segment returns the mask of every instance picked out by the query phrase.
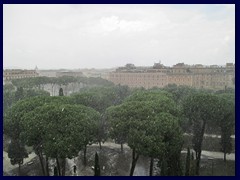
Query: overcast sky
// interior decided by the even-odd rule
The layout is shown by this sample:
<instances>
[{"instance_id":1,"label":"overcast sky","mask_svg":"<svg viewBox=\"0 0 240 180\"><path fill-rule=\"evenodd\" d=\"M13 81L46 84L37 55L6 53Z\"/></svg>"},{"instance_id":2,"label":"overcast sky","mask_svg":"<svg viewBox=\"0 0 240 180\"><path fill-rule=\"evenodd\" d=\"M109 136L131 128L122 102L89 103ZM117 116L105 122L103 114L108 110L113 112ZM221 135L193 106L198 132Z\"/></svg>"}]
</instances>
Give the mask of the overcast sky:
<instances>
[{"instance_id":1,"label":"overcast sky","mask_svg":"<svg viewBox=\"0 0 240 180\"><path fill-rule=\"evenodd\" d=\"M235 62L235 5L128 5L28 5L7 5L3 4L3 64L5 68L14 67L32 69L36 66L40 69L51 69L66 68L70 69L83 68L107 68L123 66L127 63L132 63L138 66L151 66L155 62L161 61L164 65L171 66L176 63L183 62L187 64L216 64L223 65L227 62Z\"/></svg>"}]
</instances>

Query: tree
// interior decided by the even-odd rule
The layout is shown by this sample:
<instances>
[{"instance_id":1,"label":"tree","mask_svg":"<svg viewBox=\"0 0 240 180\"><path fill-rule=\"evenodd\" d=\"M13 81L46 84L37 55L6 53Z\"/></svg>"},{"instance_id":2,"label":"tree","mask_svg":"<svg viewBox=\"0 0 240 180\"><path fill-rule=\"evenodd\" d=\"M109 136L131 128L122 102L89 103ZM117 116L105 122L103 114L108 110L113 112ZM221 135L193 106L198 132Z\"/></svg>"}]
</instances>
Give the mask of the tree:
<instances>
[{"instance_id":1,"label":"tree","mask_svg":"<svg viewBox=\"0 0 240 180\"><path fill-rule=\"evenodd\" d=\"M149 173L151 177L153 173L153 162L154 158L158 158L162 161L166 161L166 175L181 175L180 158L181 151L183 143L183 137L181 129L177 118L170 114L165 112L158 113L154 118L148 121L145 127L144 136L140 136L143 142L143 143L138 145L142 145L141 150L142 155L150 157L150 171Z\"/></svg>"},{"instance_id":2,"label":"tree","mask_svg":"<svg viewBox=\"0 0 240 180\"><path fill-rule=\"evenodd\" d=\"M150 145L151 152L150 150L150 155L157 157L160 161L165 161L165 174L169 176L178 176L182 175L181 162L180 158L181 156L181 152L183 144L183 133L179 124L179 119L175 116L169 113L163 112L161 113L160 113L156 116L152 126L156 127L155 128L154 132L154 136L159 139L158 142L162 139L163 147L165 147L161 149L156 149L162 146L156 145L155 144L156 148L151 148L154 147L154 143L151 147ZM158 136L163 136L160 140Z\"/></svg>"},{"instance_id":3,"label":"tree","mask_svg":"<svg viewBox=\"0 0 240 180\"><path fill-rule=\"evenodd\" d=\"M193 140L192 138L193 148L196 153L196 175L199 175L199 168L200 164L202 147L202 143L206 125L207 123L210 125L216 125L217 120L219 117L218 112L219 114L219 107L218 109L219 103L219 99L217 96L210 94L203 93L199 93L197 94L191 95L187 98L185 100L183 104L183 110L185 115L192 121L193 125Z\"/></svg>"},{"instance_id":4,"label":"tree","mask_svg":"<svg viewBox=\"0 0 240 180\"><path fill-rule=\"evenodd\" d=\"M24 143L28 145L29 146L33 146L33 148L35 152L38 156L40 161L43 173L44 176L45 174L45 170L43 161L43 149L42 140L43 142L42 136L40 136L42 132L40 130L43 125L44 127L44 124L41 119L37 121L32 124L32 126L28 126L30 132L29 133L31 132L33 137L31 139L27 139L23 135L24 133L28 133L29 132L25 132L23 124L23 116L32 111L36 108L43 105L50 103L63 104L67 103L71 103L70 99L66 97L56 97L44 96L41 96L37 97L29 98L19 101L10 108L9 109L4 116L4 133L8 135L12 140L18 140L22 139L22 143ZM32 130L33 127L36 127L37 131ZM35 114L38 115L38 113Z\"/></svg>"},{"instance_id":5,"label":"tree","mask_svg":"<svg viewBox=\"0 0 240 180\"><path fill-rule=\"evenodd\" d=\"M10 108L15 101L15 89L13 85L11 84L5 84L3 87L3 113L5 113L8 108Z\"/></svg>"},{"instance_id":6,"label":"tree","mask_svg":"<svg viewBox=\"0 0 240 180\"><path fill-rule=\"evenodd\" d=\"M178 86L175 84L171 84L167 86L162 89L172 94L173 96L174 101L178 104L181 104L184 99L188 96L193 94L197 92L198 91L194 88L187 86L182 85Z\"/></svg>"},{"instance_id":7,"label":"tree","mask_svg":"<svg viewBox=\"0 0 240 180\"><path fill-rule=\"evenodd\" d=\"M29 89L27 90L26 90L25 94L25 98L33 97L38 96L50 96L50 93L46 91L42 90L34 89Z\"/></svg>"},{"instance_id":8,"label":"tree","mask_svg":"<svg viewBox=\"0 0 240 180\"><path fill-rule=\"evenodd\" d=\"M190 164L190 175L193 176L195 175L195 170L196 172L195 167L195 163L196 165L194 158L194 154L192 151L191 155Z\"/></svg>"},{"instance_id":9,"label":"tree","mask_svg":"<svg viewBox=\"0 0 240 180\"><path fill-rule=\"evenodd\" d=\"M8 152L8 156L10 159L11 164L13 165L18 164L19 168L19 176L20 174L20 168L23 163L24 159L28 157L28 155L24 146L20 141L21 140L13 140L15 141L11 141L10 145L9 143Z\"/></svg>"},{"instance_id":10,"label":"tree","mask_svg":"<svg viewBox=\"0 0 240 180\"><path fill-rule=\"evenodd\" d=\"M99 160L97 152L95 154L95 159L94 172L94 176L100 176L100 171Z\"/></svg>"},{"instance_id":11,"label":"tree","mask_svg":"<svg viewBox=\"0 0 240 180\"><path fill-rule=\"evenodd\" d=\"M54 166L54 176L58 176L58 170L56 166Z\"/></svg>"},{"instance_id":12,"label":"tree","mask_svg":"<svg viewBox=\"0 0 240 180\"><path fill-rule=\"evenodd\" d=\"M112 87L98 87L88 88L79 93L72 94L71 96L73 100L76 104L80 104L93 108L101 113L101 117L98 126L98 130L96 136L96 142L98 142L101 149L101 142L105 142L108 136L107 135L107 123L105 120L105 113L104 113L106 109L107 108L113 105L120 104L125 98L129 93L129 89L127 87L123 86L116 86Z\"/></svg>"},{"instance_id":13,"label":"tree","mask_svg":"<svg viewBox=\"0 0 240 180\"><path fill-rule=\"evenodd\" d=\"M113 106L107 109L107 115L108 121L110 125L110 134L112 138L119 141L123 142L126 141L132 150L132 165L130 171L130 176L132 176L138 159L140 154L147 154L149 157L154 158L156 154L153 153L158 152L158 156L159 155L164 148L158 148L163 147L164 131L159 130L163 135L157 136L153 133L158 131L151 131L152 128L147 131L148 127L153 127L155 126L150 123L157 123L153 121L155 117L159 116L159 113L166 113L170 115L162 114L162 118L171 119L173 115L177 115L178 111L173 101L167 95L171 96L165 92L161 93L153 92L145 92L137 91L136 93L127 98L123 104L117 106ZM166 127L168 126L163 126L163 121L159 120L161 126ZM171 149L170 146L166 148L170 153ZM155 142L159 142L158 146L154 146ZM169 156L173 158L171 152ZM159 141L155 140L160 137ZM169 143L167 138L166 140L168 144ZM179 153L179 149L177 152ZM158 151L155 150L158 149Z\"/></svg>"},{"instance_id":14,"label":"tree","mask_svg":"<svg viewBox=\"0 0 240 180\"><path fill-rule=\"evenodd\" d=\"M76 104L80 104L91 107L100 112L100 113L104 113L105 110L110 106L119 104L127 97L129 93L129 89L124 86L116 86L112 87L95 87L83 89L82 90L81 92L77 93L71 95L74 100L74 101Z\"/></svg>"},{"instance_id":15,"label":"tree","mask_svg":"<svg viewBox=\"0 0 240 180\"><path fill-rule=\"evenodd\" d=\"M25 99L30 97L41 96L50 96L50 95L47 91L34 89L24 89L20 87L16 92L15 88L9 85L9 86L4 87L3 98L3 111L5 114L8 108L9 108L15 103L20 100Z\"/></svg>"},{"instance_id":16,"label":"tree","mask_svg":"<svg viewBox=\"0 0 240 180\"><path fill-rule=\"evenodd\" d=\"M231 153L232 149L231 136L232 135L234 131L235 115L235 95L233 94L221 94L220 96L219 94L220 102L219 109L219 113L218 124L221 130L221 139L220 143L221 147L221 150L224 154L224 162L226 162L226 155L227 153Z\"/></svg>"},{"instance_id":17,"label":"tree","mask_svg":"<svg viewBox=\"0 0 240 180\"><path fill-rule=\"evenodd\" d=\"M15 87L11 84L7 84L3 85L3 91L15 91Z\"/></svg>"},{"instance_id":18,"label":"tree","mask_svg":"<svg viewBox=\"0 0 240 180\"><path fill-rule=\"evenodd\" d=\"M23 130L22 136L26 141L30 145L36 144L37 142L41 142L41 146L45 154L49 157L56 158L57 162L59 175L65 175L65 158L72 158L78 155L78 152L86 147L86 145L92 143L97 127L97 122L100 116L99 113L92 109L81 105L57 104L53 103L49 103L39 107L30 112L25 114L22 121ZM60 169L63 171L60 174Z\"/></svg>"},{"instance_id":19,"label":"tree","mask_svg":"<svg viewBox=\"0 0 240 180\"><path fill-rule=\"evenodd\" d=\"M63 89L61 87L59 90L59 96L64 96L63 91Z\"/></svg>"},{"instance_id":20,"label":"tree","mask_svg":"<svg viewBox=\"0 0 240 180\"><path fill-rule=\"evenodd\" d=\"M24 98L24 91L22 87L17 88L17 91L15 93L15 101L18 101Z\"/></svg>"},{"instance_id":21,"label":"tree","mask_svg":"<svg viewBox=\"0 0 240 180\"><path fill-rule=\"evenodd\" d=\"M10 91L4 90L3 93L3 113L5 114L7 110L11 107L14 102L15 104L15 93L14 91Z\"/></svg>"}]
</instances>

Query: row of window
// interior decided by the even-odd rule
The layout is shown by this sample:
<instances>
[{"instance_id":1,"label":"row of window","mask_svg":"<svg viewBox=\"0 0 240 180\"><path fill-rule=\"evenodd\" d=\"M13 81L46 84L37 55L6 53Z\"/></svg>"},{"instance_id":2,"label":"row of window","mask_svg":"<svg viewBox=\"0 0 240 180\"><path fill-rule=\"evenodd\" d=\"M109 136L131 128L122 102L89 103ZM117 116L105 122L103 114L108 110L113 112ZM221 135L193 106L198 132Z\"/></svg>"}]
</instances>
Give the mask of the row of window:
<instances>
[{"instance_id":1,"label":"row of window","mask_svg":"<svg viewBox=\"0 0 240 180\"><path fill-rule=\"evenodd\" d=\"M144 81L166 81L166 79L140 79L126 78L128 79L123 78L119 78L116 80L121 81L141 81L139 82Z\"/></svg>"},{"instance_id":2,"label":"row of window","mask_svg":"<svg viewBox=\"0 0 240 180\"><path fill-rule=\"evenodd\" d=\"M37 77L35 76L9 76L4 78L7 80L16 79L26 78L31 77Z\"/></svg>"},{"instance_id":3,"label":"row of window","mask_svg":"<svg viewBox=\"0 0 240 180\"><path fill-rule=\"evenodd\" d=\"M133 78L139 77L138 78L140 77L141 79L141 77L146 78L158 78L162 77L162 78L167 76L165 75L140 75L142 74L138 75L140 74L128 75L120 74L122 75L114 74L116 75L112 74L111 77L115 78L113 77L119 78L117 77L122 78L120 77L124 78L122 77L128 78L132 77Z\"/></svg>"},{"instance_id":4,"label":"row of window","mask_svg":"<svg viewBox=\"0 0 240 180\"><path fill-rule=\"evenodd\" d=\"M9 76L14 75L27 75L32 74L30 75L35 74L37 73L33 71L34 72L29 71L31 72L24 72L26 73L20 72L4 72L4 75L11 75Z\"/></svg>"}]
</instances>

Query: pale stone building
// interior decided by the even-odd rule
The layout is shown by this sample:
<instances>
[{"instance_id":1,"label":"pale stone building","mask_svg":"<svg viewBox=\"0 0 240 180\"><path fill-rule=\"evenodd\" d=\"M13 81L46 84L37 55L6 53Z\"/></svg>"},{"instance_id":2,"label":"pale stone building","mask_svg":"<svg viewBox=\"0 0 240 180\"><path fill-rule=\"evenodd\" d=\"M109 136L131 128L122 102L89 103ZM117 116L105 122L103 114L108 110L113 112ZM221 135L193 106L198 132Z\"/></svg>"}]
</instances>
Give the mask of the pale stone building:
<instances>
[{"instance_id":1,"label":"pale stone building","mask_svg":"<svg viewBox=\"0 0 240 180\"><path fill-rule=\"evenodd\" d=\"M36 70L29 70L13 69L5 69L3 72L3 81L5 82L10 81L14 79L28 78L31 77L38 77L39 75Z\"/></svg>"},{"instance_id":2,"label":"pale stone building","mask_svg":"<svg viewBox=\"0 0 240 180\"><path fill-rule=\"evenodd\" d=\"M208 66L204 66L199 64L191 66L183 63L179 63L171 67L166 67L159 63L155 63L153 67L148 67L144 68L142 67L136 67L132 64L128 64L124 67L119 68L109 74L109 80L116 84L126 85L132 88L139 87L143 87L147 89L155 87L163 87L170 84L183 85L189 86L197 88L218 89L223 89L228 87L235 88L235 65L231 63L227 63L225 67L216 65Z\"/></svg>"}]
</instances>

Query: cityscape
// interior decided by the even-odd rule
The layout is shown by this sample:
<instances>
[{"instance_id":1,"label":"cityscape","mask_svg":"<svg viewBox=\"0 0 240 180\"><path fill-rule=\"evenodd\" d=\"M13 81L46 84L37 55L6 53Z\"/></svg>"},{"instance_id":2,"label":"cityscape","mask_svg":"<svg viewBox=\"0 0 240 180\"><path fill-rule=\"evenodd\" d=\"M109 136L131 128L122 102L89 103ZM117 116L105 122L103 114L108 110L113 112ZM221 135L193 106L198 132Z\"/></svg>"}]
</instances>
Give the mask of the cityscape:
<instances>
[{"instance_id":1,"label":"cityscape","mask_svg":"<svg viewBox=\"0 0 240 180\"><path fill-rule=\"evenodd\" d=\"M166 5L160 4L155 5L147 4L92 5L82 4L74 5L60 4L56 5L4 4L3 30L4 44L3 71L3 176L235 176L235 30L235 4Z\"/></svg>"},{"instance_id":2,"label":"cityscape","mask_svg":"<svg viewBox=\"0 0 240 180\"><path fill-rule=\"evenodd\" d=\"M203 88L215 90L221 90L227 88L235 88L235 64L231 63L225 63L227 64L222 66L216 65L205 66L201 64L198 64L190 66L183 63L179 63L171 67L167 67L160 63L156 63L151 67L137 67L133 64L129 63L122 67L114 69L100 69L66 70L39 70L37 67L33 70L9 69L4 69L3 79L3 83L8 82L14 79L18 79L30 77L60 77L64 76L79 77L92 77L105 79L112 82L116 85L126 85L132 88L142 88L149 89L155 87L162 88L171 84L182 85L188 86L196 88Z\"/></svg>"}]
</instances>

